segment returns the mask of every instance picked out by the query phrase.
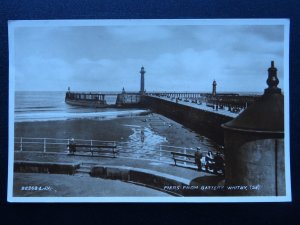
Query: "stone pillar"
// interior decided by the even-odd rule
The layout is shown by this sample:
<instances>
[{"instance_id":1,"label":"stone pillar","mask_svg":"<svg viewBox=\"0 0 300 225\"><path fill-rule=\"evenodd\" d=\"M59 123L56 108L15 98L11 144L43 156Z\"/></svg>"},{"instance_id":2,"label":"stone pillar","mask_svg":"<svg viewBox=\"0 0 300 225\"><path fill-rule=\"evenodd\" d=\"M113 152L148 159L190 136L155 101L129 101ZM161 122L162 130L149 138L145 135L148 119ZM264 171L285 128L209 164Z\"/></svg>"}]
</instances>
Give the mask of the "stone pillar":
<instances>
[{"instance_id":1,"label":"stone pillar","mask_svg":"<svg viewBox=\"0 0 300 225\"><path fill-rule=\"evenodd\" d=\"M286 195L285 184L285 165L284 142L284 98L280 90L277 86L279 82L277 75L277 70L274 66L273 60L271 66L268 70L269 75L267 80L268 88L266 88L262 97L252 104L236 118L222 125L224 129L225 158L226 162L225 173L225 182L226 186L244 186L248 189L244 190L239 189L228 191L228 195L237 196L282 196Z\"/></svg>"}]
</instances>

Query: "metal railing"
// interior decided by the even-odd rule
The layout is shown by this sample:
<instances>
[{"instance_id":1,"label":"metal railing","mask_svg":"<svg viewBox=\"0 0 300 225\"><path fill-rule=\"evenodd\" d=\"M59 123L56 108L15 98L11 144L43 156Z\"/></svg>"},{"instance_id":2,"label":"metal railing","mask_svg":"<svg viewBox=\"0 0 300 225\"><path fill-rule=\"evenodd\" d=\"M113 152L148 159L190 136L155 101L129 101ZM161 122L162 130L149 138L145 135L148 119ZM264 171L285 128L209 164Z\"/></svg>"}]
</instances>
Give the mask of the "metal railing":
<instances>
[{"instance_id":1,"label":"metal railing","mask_svg":"<svg viewBox=\"0 0 300 225\"><path fill-rule=\"evenodd\" d=\"M169 163L173 162L173 160L171 152L175 152L187 154L193 154L197 150L194 148L190 148L174 146L166 145L156 145L156 148L151 148L148 146L144 146L140 143L124 142L106 141L98 140L74 139L75 144L88 145L92 148L97 145L106 144L111 144L116 145L117 157L125 157L139 159L146 159L155 161L159 161ZM52 153L68 153L68 146L72 138L67 139L45 138L38 138L18 137L14 137L14 151L21 152L29 152ZM184 158L186 156L181 156Z\"/></svg>"}]
</instances>

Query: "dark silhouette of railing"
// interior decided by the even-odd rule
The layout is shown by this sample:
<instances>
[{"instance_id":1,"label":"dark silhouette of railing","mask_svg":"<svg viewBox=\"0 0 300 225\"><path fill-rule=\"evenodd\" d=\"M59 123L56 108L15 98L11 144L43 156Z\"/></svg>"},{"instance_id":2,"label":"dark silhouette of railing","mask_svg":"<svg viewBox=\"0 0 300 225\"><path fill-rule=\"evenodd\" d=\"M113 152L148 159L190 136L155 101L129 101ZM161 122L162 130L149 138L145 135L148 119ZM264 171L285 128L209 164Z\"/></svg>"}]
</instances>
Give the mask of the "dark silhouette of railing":
<instances>
[{"instance_id":1,"label":"dark silhouette of railing","mask_svg":"<svg viewBox=\"0 0 300 225\"><path fill-rule=\"evenodd\" d=\"M116 145L116 157L139 159L158 161L165 163L172 163L173 161L172 152L176 152L186 154L195 154L196 148L179 147L175 146L165 145L157 145L156 148L141 146L138 144L135 145L135 149L142 149L142 151L138 151L130 148L128 148L128 144L133 144L129 142L104 141L98 140L73 139L40 138L15 137L14 142L14 150L17 152L30 152L45 153L70 154L69 148L71 143L73 142L79 145L84 146L88 148L85 152L89 152L91 148L101 145ZM201 151L205 154L207 151ZM193 163L190 165L193 166ZM186 165L187 163L183 163Z\"/></svg>"}]
</instances>

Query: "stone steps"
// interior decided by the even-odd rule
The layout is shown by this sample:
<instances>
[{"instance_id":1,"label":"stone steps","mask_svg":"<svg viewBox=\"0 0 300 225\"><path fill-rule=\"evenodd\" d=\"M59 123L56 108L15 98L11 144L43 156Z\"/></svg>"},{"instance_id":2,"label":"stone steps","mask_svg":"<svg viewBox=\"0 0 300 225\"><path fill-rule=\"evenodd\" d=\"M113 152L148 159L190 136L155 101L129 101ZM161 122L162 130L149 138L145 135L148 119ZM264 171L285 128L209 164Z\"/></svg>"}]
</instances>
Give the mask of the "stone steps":
<instances>
[{"instance_id":1,"label":"stone steps","mask_svg":"<svg viewBox=\"0 0 300 225\"><path fill-rule=\"evenodd\" d=\"M80 168L76 169L76 173L73 175L78 176L90 176L91 168L94 164L92 163L81 163L80 166Z\"/></svg>"}]
</instances>

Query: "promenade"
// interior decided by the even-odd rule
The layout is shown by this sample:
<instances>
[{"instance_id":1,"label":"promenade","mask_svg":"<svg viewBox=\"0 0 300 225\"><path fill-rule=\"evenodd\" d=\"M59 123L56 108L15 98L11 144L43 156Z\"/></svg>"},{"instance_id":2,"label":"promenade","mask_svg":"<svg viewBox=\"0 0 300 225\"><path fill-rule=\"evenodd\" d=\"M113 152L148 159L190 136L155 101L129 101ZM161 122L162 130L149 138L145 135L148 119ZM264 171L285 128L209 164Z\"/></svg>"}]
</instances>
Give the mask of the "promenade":
<instances>
[{"instance_id":1,"label":"promenade","mask_svg":"<svg viewBox=\"0 0 300 225\"><path fill-rule=\"evenodd\" d=\"M73 175L52 174L40 173L15 173L14 182L14 191L17 196L37 196L41 197L58 196L78 196L82 197L89 196L101 197L114 196L122 197L127 196L202 196L221 195L216 191L199 190L202 188L222 185L224 178L204 171L197 171L196 168L183 166L174 166L174 163L167 163L151 160L120 157L121 158L98 157L94 157L83 155L70 155L66 153L47 153L25 152L15 152L15 162L37 162L41 164L55 163L68 164L72 163L79 164L79 167ZM20 188L29 184L33 186L50 186L52 191L45 191L41 192L33 191L20 191ZM110 173L110 178L96 177L91 177L89 174L92 168L104 169ZM183 189L196 189L198 190L183 191ZM133 178L123 178L126 177L132 176Z\"/></svg>"}]
</instances>

